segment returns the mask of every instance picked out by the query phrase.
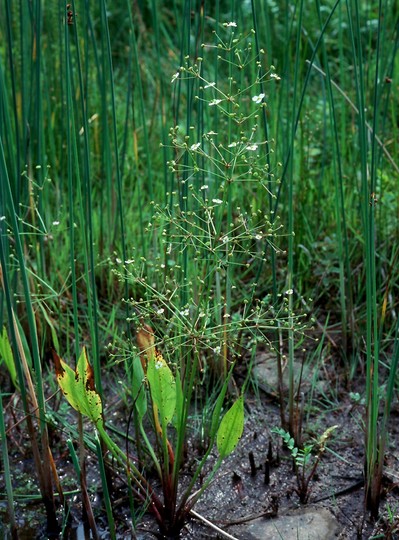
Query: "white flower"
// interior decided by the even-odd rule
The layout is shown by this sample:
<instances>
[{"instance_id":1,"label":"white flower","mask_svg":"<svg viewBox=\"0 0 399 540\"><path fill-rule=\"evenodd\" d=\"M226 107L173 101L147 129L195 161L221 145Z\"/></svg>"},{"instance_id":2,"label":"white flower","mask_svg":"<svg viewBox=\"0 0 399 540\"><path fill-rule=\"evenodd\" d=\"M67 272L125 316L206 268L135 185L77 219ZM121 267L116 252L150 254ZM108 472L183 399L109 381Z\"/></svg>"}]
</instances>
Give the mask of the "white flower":
<instances>
[{"instance_id":1,"label":"white flower","mask_svg":"<svg viewBox=\"0 0 399 540\"><path fill-rule=\"evenodd\" d=\"M233 142L229 144L228 147L229 148L236 147L238 143L237 142Z\"/></svg>"},{"instance_id":2,"label":"white flower","mask_svg":"<svg viewBox=\"0 0 399 540\"><path fill-rule=\"evenodd\" d=\"M237 23L235 22L226 22L228 23L224 23L223 26L228 27L237 27Z\"/></svg>"},{"instance_id":3,"label":"white flower","mask_svg":"<svg viewBox=\"0 0 399 540\"><path fill-rule=\"evenodd\" d=\"M258 145L256 144L251 144L253 145L248 145L246 149L249 151L256 151L258 149Z\"/></svg>"},{"instance_id":4,"label":"white flower","mask_svg":"<svg viewBox=\"0 0 399 540\"><path fill-rule=\"evenodd\" d=\"M200 190L204 191L205 190L209 189L209 186L208 185L204 185L200 187Z\"/></svg>"},{"instance_id":5,"label":"white flower","mask_svg":"<svg viewBox=\"0 0 399 540\"><path fill-rule=\"evenodd\" d=\"M207 132L208 137L209 136L218 135L218 133L213 131L208 131L210 132Z\"/></svg>"},{"instance_id":6,"label":"white flower","mask_svg":"<svg viewBox=\"0 0 399 540\"><path fill-rule=\"evenodd\" d=\"M216 354L220 354L221 350L221 346L216 346L213 350L214 353Z\"/></svg>"},{"instance_id":7,"label":"white flower","mask_svg":"<svg viewBox=\"0 0 399 540\"><path fill-rule=\"evenodd\" d=\"M215 204L222 204L223 201L219 199L212 199L212 202Z\"/></svg>"},{"instance_id":8,"label":"white flower","mask_svg":"<svg viewBox=\"0 0 399 540\"><path fill-rule=\"evenodd\" d=\"M292 295L293 293L293 289L290 289L286 291L285 294L288 295Z\"/></svg>"},{"instance_id":9,"label":"white flower","mask_svg":"<svg viewBox=\"0 0 399 540\"><path fill-rule=\"evenodd\" d=\"M201 143L197 143L193 144L190 148L190 150L195 151L201 146Z\"/></svg>"},{"instance_id":10,"label":"white flower","mask_svg":"<svg viewBox=\"0 0 399 540\"><path fill-rule=\"evenodd\" d=\"M260 104L264 98L266 94L262 93L261 94L253 96L251 100L257 104Z\"/></svg>"},{"instance_id":11,"label":"white flower","mask_svg":"<svg viewBox=\"0 0 399 540\"><path fill-rule=\"evenodd\" d=\"M274 72L270 74L270 78L272 78L276 80L281 80L281 77L275 73Z\"/></svg>"},{"instance_id":12,"label":"white flower","mask_svg":"<svg viewBox=\"0 0 399 540\"><path fill-rule=\"evenodd\" d=\"M165 311L164 308L159 308L156 313L159 315L162 315L164 312Z\"/></svg>"},{"instance_id":13,"label":"white flower","mask_svg":"<svg viewBox=\"0 0 399 540\"><path fill-rule=\"evenodd\" d=\"M215 86L217 84L214 82L212 82L204 86L204 89L210 88Z\"/></svg>"},{"instance_id":14,"label":"white flower","mask_svg":"<svg viewBox=\"0 0 399 540\"><path fill-rule=\"evenodd\" d=\"M222 243L224 243L224 244L228 242L229 241L229 237L226 235L221 238Z\"/></svg>"},{"instance_id":15,"label":"white flower","mask_svg":"<svg viewBox=\"0 0 399 540\"><path fill-rule=\"evenodd\" d=\"M174 83L178 78L180 74L179 70L178 72L177 72L172 76L171 83Z\"/></svg>"},{"instance_id":16,"label":"white flower","mask_svg":"<svg viewBox=\"0 0 399 540\"><path fill-rule=\"evenodd\" d=\"M213 106L217 105L223 101L220 99L213 99L213 100L209 102L209 106Z\"/></svg>"},{"instance_id":17,"label":"white flower","mask_svg":"<svg viewBox=\"0 0 399 540\"><path fill-rule=\"evenodd\" d=\"M189 309L187 308L183 310L178 313L183 316L188 316L189 314Z\"/></svg>"},{"instance_id":18,"label":"white flower","mask_svg":"<svg viewBox=\"0 0 399 540\"><path fill-rule=\"evenodd\" d=\"M256 240L261 240L262 239L262 235L260 234L256 234L255 237Z\"/></svg>"},{"instance_id":19,"label":"white flower","mask_svg":"<svg viewBox=\"0 0 399 540\"><path fill-rule=\"evenodd\" d=\"M52 224L53 226L57 226L61 223L58 221L53 221Z\"/></svg>"},{"instance_id":20,"label":"white flower","mask_svg":"<svg viewBox=\"0 0 399 540\"><path fill-rule=\"evenodd\" d=\"M163 367L163 363L161 361L157 361L155 365L155 369L158 370L162 368Z\"/></svg>"}]
</instances>

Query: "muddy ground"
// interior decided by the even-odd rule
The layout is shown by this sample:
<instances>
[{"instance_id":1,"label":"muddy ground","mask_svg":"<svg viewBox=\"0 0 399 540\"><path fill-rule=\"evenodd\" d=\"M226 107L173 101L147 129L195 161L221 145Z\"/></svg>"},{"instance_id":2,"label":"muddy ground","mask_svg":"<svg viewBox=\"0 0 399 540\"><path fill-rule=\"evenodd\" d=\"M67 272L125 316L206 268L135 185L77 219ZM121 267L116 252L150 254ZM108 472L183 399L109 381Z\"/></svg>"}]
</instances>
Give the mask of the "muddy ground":
<instances>
[{"instance_id":1,"label":"muddy ground","mask_svg":"<svg viewBox=\"0 0 399 540\"><path fill-rule=\"evenodd\" d=\"M319 370L319 376L310 383L310 376L303 372L303 439L305 443L315 441L328 427L337 426L322 456L315 475L309 485L308 502L302 505L297 492L298 486L290 453L284 448L280 437L270 431L281 424L277 395L273 384L268 384L267 364L274 361L268 355L260 357L257 363L262 373L257 372L258 385L252 387L246 399L246 418L244 434L236 450L224 463L216 479L193 509L200 517L193 517L180 534L183 540L224 538L222 534L205 523L201 518L205 518L232 537L243 540L274 538L266 527L272 523L279 537L288 540L314 539L348 539L399 538L399 407L396 399L391 416L389 443L386 454L382 497L379 520L373 522L364 508L364 484L363 480L364 448L362 388L361 374L359 374L359 394L353 389L352 394L331 376L331 365ZM16 472L13 481L17 493L37 493L37 485L33 472L33 461L26 443L24 429L13 428L10 443L11 469ZM146 540L158 537L156 523L146 515L138 522L135 533L132 533L125 486L122 478L115 480L114 511L118 524L118 538L136 538ZM17 497L15 507L21 539L45 538L43 509L38 500L21 500ZM88 482L101 538L109 538L101 495L101 485L94 456L88 457ZM65 444L66 433L53 431L52 441L54 453L61 476L68 490L78 489ZM65 538L91 538L81 523L80 495L76 493L69 496L72 517L71 526L65 528ZM330 516L328 523L312 524L315 520L311 518L305 528L284 534L284 516L306 515ZM0 538L8 538L4 478L1 476L0 527ZM183 482L187 481L194 462L189 459L182 473ZM198 446L193 437L189 454L195 460ZM112 416L124 418L127 412L115 409ZM12 425L18 417L8 414L8 425ZM235 376L238 386L242 378L238 371Z\"/></svg>"}]
</instances>

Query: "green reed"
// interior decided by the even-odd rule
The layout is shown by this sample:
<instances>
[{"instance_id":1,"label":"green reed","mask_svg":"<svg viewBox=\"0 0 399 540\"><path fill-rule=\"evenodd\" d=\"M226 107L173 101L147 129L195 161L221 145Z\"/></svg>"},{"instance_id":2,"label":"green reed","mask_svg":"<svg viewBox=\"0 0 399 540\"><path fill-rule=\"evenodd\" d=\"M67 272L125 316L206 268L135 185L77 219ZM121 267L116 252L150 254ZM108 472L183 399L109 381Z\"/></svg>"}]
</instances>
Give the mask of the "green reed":
<instances>
[{"instance_id":1,"label":"green reed","mask_svg":"<svg viewBox=\"0 0 399 540\"><path fill-rule=\"evenodd\" d=\"M316 317L341 327L334 368L340 374L339 356L345 359L344 378L348 386L366 358L366 470L370 507L375 514L380 486L369 483L381 474L390 406L395 386L396 350L389 366L390 348L396 332L394 293L397 281L397 251L390 240L397 236L395 187L397 152L397 108L390 89L395 87L398 41L393 1L366 8L354 0L320 5L257 2L243 4L172 2L169 13L155 2L144 2L134 11L127 1L91 6L83 1L72 1L70 23L65 3L57 2L49 9L38 0L31 4L6 2L0 29L1 174L0 191L2 289L0 293L0 323L7 326L25 415L33 433L35 412L42 436L34 450L36 467L50 515L52 504L45 424L59 401L48 394L53 373L43 361L49 348L77 359L83 344L88 345L107 420L108 383L121 367L133 385L132 335L144 321L153 325L168 363L179 372L187 405L181 414L173 476L173 496L176 501L191 399L212 408L215 383L229 372L232 362L254 358L259 345L278 350L277 369L282 370L282 358L288 353L289 383L288 413L291 435L295 434L298 389L294 381L294 361L304 330L301 296ZM98 457L109 519L112 494L105 483L109 465L83 427L72 435ZM382 405L377 394L387 368L390 392ZM132 408L132 388L124 388L120 398ZM377 415L383 404L385 413L380 427ZM374 34L369 27L373 19L379 23ZM317 348L321 357L331 342ZM286 404L281 400L283 424ZM33 379L27 391L26 377Z\"/></svg>"}]
</instances>

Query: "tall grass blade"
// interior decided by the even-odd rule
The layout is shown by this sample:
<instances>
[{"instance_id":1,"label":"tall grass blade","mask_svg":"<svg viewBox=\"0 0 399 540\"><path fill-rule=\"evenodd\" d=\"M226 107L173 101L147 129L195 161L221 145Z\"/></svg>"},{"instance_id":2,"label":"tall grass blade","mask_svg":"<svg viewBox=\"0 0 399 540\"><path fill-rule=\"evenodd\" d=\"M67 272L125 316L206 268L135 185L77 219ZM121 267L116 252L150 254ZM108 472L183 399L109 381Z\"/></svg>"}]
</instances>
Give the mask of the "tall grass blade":
<instances>
[{"instance_id":1,"label":"tall grass blade","mask_svg":"<svg viewBox=\"0 0 399 540\"><path fill-rule=\"evenodd\" d=\"M14 511L14 498L12 480L12 476L8 452L7 436L5 426L3 406L3 398L5 396L2 392L0 395L0 432L2 452L2 458L7 497L8 514L9 524L10 522L11 535L13 539L18 539L16 521Z\"/></svg>"}]
</instances>

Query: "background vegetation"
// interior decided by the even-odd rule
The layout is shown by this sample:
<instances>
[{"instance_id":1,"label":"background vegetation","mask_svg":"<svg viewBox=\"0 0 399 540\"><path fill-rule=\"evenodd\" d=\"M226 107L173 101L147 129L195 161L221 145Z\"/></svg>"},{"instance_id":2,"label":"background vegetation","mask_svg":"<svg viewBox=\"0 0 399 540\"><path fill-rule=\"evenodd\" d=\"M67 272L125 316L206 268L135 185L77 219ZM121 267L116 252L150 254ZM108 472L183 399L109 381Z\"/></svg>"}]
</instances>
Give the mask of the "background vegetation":
<instances>
[{"instance_id":1,"label":"background vegetation","mask_svg":"<svg viewBox=\"0 0 399 540\"><path fill-rule=\"evenodd\" d=\"M5 328L2 343L1 392L6 424L0 422L11 526L15 481L6 456L13 453L13 423L27 421L40 491L50 519L53 502L48 427L83 443L103 462L102 453L89 429L70 430L69 408L57 390L50 352L54 350L71 364L85 345L93 364L95 383L103 404L106 422L121 401L134 409L134 359L138 357L135 332L146 323L155 330L157 346L183 382L184 395L205 412L195 425L206 441L213 428L206 424L206 409L213 410L216 395L233 362L245 367L251 385L251 366L259 350L265 347L276 353L279 375L286 361L289 373L288 398L280 397L282 425L301 446L294 360L312 361L316 381L322 364L334 373L326 399L331 405L340 399L338 389L357 392L365 404L365 468L368 508L377 516L389 409L396 394L399 223L398 172L398 7L394 1L215 1L130 1L14 2L4 0L0 25L0 326ZM175 450L183 462L183 440L177 439ZM187 410L181 419L185 426L190 422ZM118 428L126 431L127 417Z\"/></svg>"}]
</instances>

